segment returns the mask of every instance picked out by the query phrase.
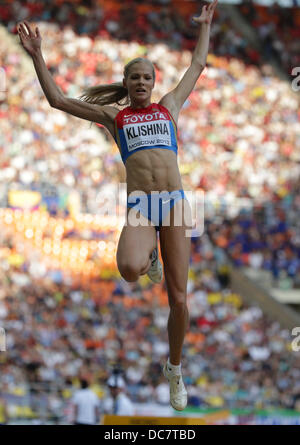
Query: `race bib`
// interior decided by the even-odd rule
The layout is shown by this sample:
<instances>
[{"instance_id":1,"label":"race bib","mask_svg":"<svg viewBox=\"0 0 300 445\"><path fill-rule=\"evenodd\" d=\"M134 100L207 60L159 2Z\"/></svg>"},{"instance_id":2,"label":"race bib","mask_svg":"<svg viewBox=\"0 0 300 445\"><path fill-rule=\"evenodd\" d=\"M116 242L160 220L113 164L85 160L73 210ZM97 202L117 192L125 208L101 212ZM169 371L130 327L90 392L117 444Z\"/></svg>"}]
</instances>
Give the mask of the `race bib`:
<instances>
[{"instance_id":1,"label":"race bib","mask_svg":"<svg viewBox=\"0 0 300 445\"><path fill-rule=\"evenodd\" d=\"M151 146L163 145L167 146L171 146L171 140L170 121L164 120L157 120L154 121L139 123L124 125L123 129L128 148L128 151L132 151L140 147Z\"/></svg>"}]
</instances>

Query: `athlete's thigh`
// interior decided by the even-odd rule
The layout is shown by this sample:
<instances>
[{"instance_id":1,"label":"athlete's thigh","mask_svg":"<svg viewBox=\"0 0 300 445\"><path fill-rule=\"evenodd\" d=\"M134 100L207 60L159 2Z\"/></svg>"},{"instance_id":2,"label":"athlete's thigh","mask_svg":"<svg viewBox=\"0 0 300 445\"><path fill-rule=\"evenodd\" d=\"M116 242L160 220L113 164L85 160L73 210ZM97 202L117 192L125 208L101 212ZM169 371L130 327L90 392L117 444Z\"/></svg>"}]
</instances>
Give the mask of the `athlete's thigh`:
<instances>
[{"instance_id":1,"label":"athlete's thigh","mask_svg":"<svg viewBox=\"0 0 300 445\"><path fill-rule=\"evenodd\" d=\"M117 251L117 261L118 265L132 263L144 265L156 245L156 231L154 226L149 225L145 226L139 225L135 227L129 224L125 224L122 230L119 240Z\"/></svg>"}]
</instances>

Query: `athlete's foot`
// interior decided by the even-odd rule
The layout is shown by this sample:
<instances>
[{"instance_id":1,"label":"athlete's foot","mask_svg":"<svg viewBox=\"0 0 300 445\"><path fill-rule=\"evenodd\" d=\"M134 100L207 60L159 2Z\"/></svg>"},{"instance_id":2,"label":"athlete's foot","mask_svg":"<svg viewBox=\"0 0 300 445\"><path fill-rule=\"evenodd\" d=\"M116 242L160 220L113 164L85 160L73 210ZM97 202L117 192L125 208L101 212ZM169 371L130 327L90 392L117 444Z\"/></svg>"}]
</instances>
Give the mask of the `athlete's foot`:
<instances>
[{"instance_id":1,"label":"athlete's foot","mask_svg":"<svg viewBox=\"0 0 300 445\"><path fill-rule=\"evenodd\" d=\"M173 408L180 411L186 408L187 402L187 392L185 388L181 374L176 374L168 369L167 362L164 366L163 371L164 376L168 379L170 386L170 403Z\"/></svg>"},{"instance_id":2,"label":"athlete's foot","mask_svg":"<svg viewBox=\"0 0 300 445\"><path fill-rule=\"evenodd\" d=\"M156 246L151 255L151 265L147 273L148 277L155 283L159 283L162 281L163 275L163 270L162 265L159 259L158 251L158 247Z\"/></svg>"}]
</instances>

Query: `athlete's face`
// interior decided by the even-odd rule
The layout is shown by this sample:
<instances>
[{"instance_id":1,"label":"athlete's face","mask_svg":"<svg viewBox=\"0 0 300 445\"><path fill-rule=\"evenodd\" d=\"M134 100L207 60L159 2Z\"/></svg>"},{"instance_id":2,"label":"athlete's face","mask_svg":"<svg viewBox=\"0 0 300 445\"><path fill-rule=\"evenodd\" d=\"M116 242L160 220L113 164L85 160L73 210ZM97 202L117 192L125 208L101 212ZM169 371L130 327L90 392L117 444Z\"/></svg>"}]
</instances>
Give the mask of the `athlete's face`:
<instances>
[{"instance_id":1,"label":"athlete's face","mask_svg":"<svg viewBox=\"0 0 300 445\"><path fill-rule=\"evenodd\" d=\"M154 80L151 65L147 63L137 62L130 67L129 72L127 79L124 79L123 83L127 87L130 98L132 103L139 102L137 103L149 101L151 96L152 90L154 86Z\"/></svg>"}]
</instances>

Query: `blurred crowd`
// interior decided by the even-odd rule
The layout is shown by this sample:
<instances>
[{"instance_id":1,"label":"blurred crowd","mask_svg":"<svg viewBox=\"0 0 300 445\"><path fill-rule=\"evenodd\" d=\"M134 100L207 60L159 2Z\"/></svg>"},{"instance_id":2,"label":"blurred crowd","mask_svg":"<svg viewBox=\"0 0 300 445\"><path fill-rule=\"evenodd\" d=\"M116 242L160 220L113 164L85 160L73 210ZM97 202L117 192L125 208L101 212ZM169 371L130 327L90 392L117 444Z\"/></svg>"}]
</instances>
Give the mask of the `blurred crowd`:
<instances>
[{"instance_id":1,"label":"blurred crowd","mask_svg":"<svg viewBox=\"0 0 300 445\"><path fill-rule=\"evenodd\" d=\"M280 64L283 71L291 75L292 69L300 66L300 6L295 0L292 8L281 7L276 1L269 7L259 5L251 0L247 0L236 6L256 32L262 45L263 54L267 58L275 57Z\"/></svg>"},{"instance_id":2,"label":"blurred crowd","mask_svg":"<svg viewBox=\"0 0 300 445\"><path fill-rule=\"evenodd\" d=\"M163 41L170 47L177 50L194 49L198 31L196 27L192 25L191 19L192 15L200 13L203 5L195 1L187 2L179 2L175 0L166 0L141 2L137 0L115 1L100 0L76 1L46 0L40 1L34 0L21 2L12 0L0 7L0 19L11 32L15 31L15 23L25 19L31 21L42 21L58 24L62 30L67 23L79 35L110 37L125 41L136 41L142 44L156 44ZM267 59L274 57L279 61L284 72L291 74L292 67L299 67L299 37L300 9L295 0L293 7L282 7L275 2L269 6L260 5L250 0L246 0L235 6L255 31L261 45L261 53L252 44L248 37L241 33L231 17L230 12L220 6L215 12L212 28L212 35L211 50L215 55L240 57L248 63L256 64L262 62L262 55Z\"/></svg>"},{"instance_id":3,"label":"blurred crowd","mask_svg":"<svg viewBox=\"0 0 300 445\"><path fill-rule=\"evenodd\" d=\"M300 289L300 223L299 219L300 211L300 183L299 178L297 182L290 182L289 192L284 191L284 199L274 195L272 200L264 205L257 205L251 211L244 209L236 216L230 219L220 214L217 224L212 218L207 220L207 231L215 244L224 248L233 261L234 265L238 267L249 267L257 270L262 269L271 273L271 281L272 287L282 287L283 283L285 289L295 288Z\"/></svg>"},{"instance_id":4,"label":"blurred crowd","mask_svg":"<svg viewBox=\"0 0 300 445\"><path fill-rule=\"evenodd\" d=\"M237 266L247 265L272 271L275 282L282 270L291 278L293 287L299 287L300 257L299 222L300 198L299 178L300 146L299 101L290 85L276 78L270 65L259 66L259 57L228 24L228 17L219 11L212 27L211 45L206 67L179 116L179 163L184 190L201 190L205 192L207 233L194 239L188 288L191 322L185 345L183 367L191 406L212 407L281 407L299 409L299 356L292 352L290 333L267 319L257 307L244 307L239 296L232 293L223 252L224 247ZM48 68L64 94L70 97L78 97L86 86L121 81L125 64L134 57L146 56L155 64L156 82L152 100L157 101L175 86L188 67L197 31L188 21L188 14L193 13L188 2L182 16L166 8L154 9L158 4L171 8L172 1L157 1L141 10L108 2L85 2L84 6L75 2L14 2L0 6L0 17L8 32L1 28L0 66L5 68L8 90L0 92L0 207L9 207L9 191L24 190L51 191L59 196L76 192L78 196L77 212L99 214L99 196L117 193L119 184L125 182L125 172L117 147L106 130L50 107L39 85L32 63L19 44L15 27L17 22L25 19L38 24L42 37L42 49ZM168 352L166 325L168 313L167 296L164 285L151 287L146 279L132 285L119 278L97 281L93 291L37 273L38 263L30 264L28 259L19 266L7 260L15 252L13 235L0 230L0 257L0 324L7 332L7 353L0 353L1 391L7 401L11 416L16 415L15 406L22 404L29 414L35 411L61 419L68 416L68 402L82 375L89 380L101 401L105 396L105 383L113 362L119 362L124 370L129 397L136 403L155 401L168 406L168 388L162 376L161 365ZM256 21L261 36L271 39L275 32L278 39L288 37L285 28L279 34L274 26L268 34L262 22ZM47 210L56 217L65 217L65 206L52 203ZM294 42L288 39L289 57L282 64L294 63Z\"/></svg>"}]
</instances>

